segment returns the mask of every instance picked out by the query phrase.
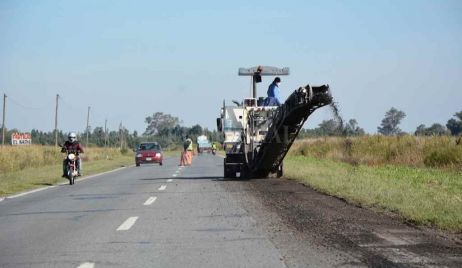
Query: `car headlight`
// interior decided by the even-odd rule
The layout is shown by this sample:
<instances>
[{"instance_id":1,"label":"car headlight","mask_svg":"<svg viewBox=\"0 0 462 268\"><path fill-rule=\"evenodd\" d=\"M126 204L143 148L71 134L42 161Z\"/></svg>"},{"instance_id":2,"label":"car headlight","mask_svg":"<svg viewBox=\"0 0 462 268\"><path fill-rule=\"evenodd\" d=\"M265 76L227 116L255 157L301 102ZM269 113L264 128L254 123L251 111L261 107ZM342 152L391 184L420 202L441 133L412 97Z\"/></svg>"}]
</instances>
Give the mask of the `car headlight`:
<instances>
[{"instance_id":1,"label":"car headlight","mask_svg":"<svg viewBox=\"0 0 462 268\"><path fill-rule=\"evenodd\" d=\"M136 157L140 158L144 155L141 154L137 154Z\"/></svg>"},{"instance_id":2,"label":"car headlight","mask_svg":"<svg viewBox=\"0 0 462 268\"><path fill-rule=\"evenodd\" d=\"M160 153L156 153L156 157L161 157L161 154Z\"/></svg>"}]
</instances>

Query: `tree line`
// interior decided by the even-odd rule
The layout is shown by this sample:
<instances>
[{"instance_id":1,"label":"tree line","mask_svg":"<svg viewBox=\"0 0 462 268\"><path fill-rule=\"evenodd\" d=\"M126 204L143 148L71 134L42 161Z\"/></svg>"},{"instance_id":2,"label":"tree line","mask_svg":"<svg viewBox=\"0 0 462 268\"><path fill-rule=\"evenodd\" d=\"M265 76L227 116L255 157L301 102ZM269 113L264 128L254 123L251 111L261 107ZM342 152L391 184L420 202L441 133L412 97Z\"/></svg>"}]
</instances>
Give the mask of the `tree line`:
<instances>
[{"instance_id":1,"label":"tree line","mask_svg":"<svg viewBox=\"0 0 462 268\"><path fill-rule=\"evenodd\" d=\"M450 135L457 136L462 134L462 111L455 113L447 122L445 126L439 123L435 123L428 127L423 124L419 125L413 133L406 133L399 128L400 122L406 117L406 113L393 107L384 114L385 115L377 129L378 133L387 136L410 134L418 136L433 136ZM320 123L317 128L309 129L303 129L300 131L299 138L323 136L358 136L365 135L366 133L363 128L359 127L358 123L356 119L350 119L344 125L342 119L331 119L329 120L325 120Z\"/></svg>"},{"instance_id":2,"label":"tree line","mask_svg":"<svg viewBox=\"0 0 462 268\"><path fill-rule=\"evenodd\" d=\"M161 112L157 112L152 115L145 118L145 122L147 125L145 132L140 135L136 130L132 132L120 125L118 130L108 130L103 127L99 126L93 129L89 128L80 132L76 132L77 138L84 146L101 147L119 147L122 149L134 149L140 142L154 141L159 142L163 148L170 149L175 149L181 145L187 136L194 140L201 135L206 135L210 141L220 141L216 138L221 136L215 130L211 131L197 124L190 127L182 126L182 122L176 117L169 114L165 114ZM31 132L32 144L49 145L55 145L55 131L41 131L33 128ZM22 131L15 129L6 130L5 140L5 144L11 144L11 134ZM58 131L58 143L62 143L67 140L68 133L62 131ZM87 134L88 136L88 145L87 142Z\"/></svg>"},{"instance_id":3,"label":"tree line","mask_svg":"<svg viewBox=\"0 0 462 268\"><path fill-rule=\"evenodd\" d=\"M210 141L222 143L224 137L215 130L210 130L197 124L190 127L183 126L181 121L178 117L160 112L157 112L145 118L146 127L145 132L140 135L136 130L132 132L120 125L118 130L108 130L100 126L77 133L78 138L86 146L105 147L119 147L122 149L128 149L135 148L140 142L149 141L155 141L160 143L163 148L170 149L175 149L181 145L187 136L194 140L201 135L207 136ZM351 119L343 123L343 119L331 119L322 121L317 128L311 129L302 129L299 134L299 138L326 136L360 136L366 134L365 130L360 127L356 119ZM446 135L452 135L457 136L462 134L462 111L456 113L447 122L445 126L439 123L435 123L428 127L423 124L419 125L412 134L419 136ZM392 107L385 115L380 125L377 129L378 133L386 136L407 134L400 129L399 125L406 116L404 112ZM48 132L32 129L31 134L33 144L50 145L54 145L55 141L55 134L53 130ZM5 140L5 144L11 144L11 134L17 132L21 132L16 129L12 129L6 131ZM58 131L58 142L63 142L67 139L68 133ZM88 133L88 144L86 144L86 139Z\"/></svg>"}]
</instances>

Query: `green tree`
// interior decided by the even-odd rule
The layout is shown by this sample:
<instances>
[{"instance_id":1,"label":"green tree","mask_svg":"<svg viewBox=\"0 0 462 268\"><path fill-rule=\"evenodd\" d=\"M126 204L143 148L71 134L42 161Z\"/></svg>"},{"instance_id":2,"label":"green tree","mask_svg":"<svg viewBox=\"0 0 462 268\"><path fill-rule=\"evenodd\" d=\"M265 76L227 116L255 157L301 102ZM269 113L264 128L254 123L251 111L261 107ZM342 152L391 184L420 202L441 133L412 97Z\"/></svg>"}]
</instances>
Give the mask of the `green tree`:
<instances>
[{"instance_id":1,"label":"green tree","mask_svg":"<svg viewBox=\"0 0 462 268\"><path fill-rule=\"evenodd\" d=\"M95 128L92 135L90 135L91 139L88 141L91 143L101 147L104 146L105 140L105 133L103 127L95 127Z\"/></svg>"},{"instance_id":2,"label":"green tree","mask_svg":"<svg viewBox=\"0 0 462 268\"><path fill-rule=\"evenodd\" d=\"M416 130L415 133L416 136L439 136L446 135L448 134L448 130L442 125L438 123L434 123L429 127L428 128L423 124L419 125Z\"/></svg>"},{"instance_id":3,"label":"green tree","mask_svg":"<svg viewBox=\"0 0 462 268\"><path fill-rule=\"evenodd\" d=\"M179 119L169 114L165 114L161 112L157 112L150 116L146 117L145 121L148 125L144 134L145 135L158 135L156 134L168 135L173 128L180 123Z\"/></svg>"},{"instance_id":4,"label":"green tree","mask_svg":"<svg viewBox=\"0 0 462 268\"><path fill-rule=\"evenodd\" d=\"M393 107L388 111L387 111L384 118L381 123L381 126L378 127L378 132L382 134L387 136L394 135L398 135L402 133L401 129L397 126L401 123L401 120L405 118L406 114L402 111L397 110L397 109Z\"/></svg>"},{"instance_id":5,"label":"green tree","mask_svg":"<svg viewBox=\"0 0 462 268\"><path fill-rule=\"evenodd\" d=\"M364 129L360 128L356 119L350 119L345 125L344 129L344 133L348 136L358 136L365 135L365 133Z\"/></svg>"},{"instance_id":6,"label":"green tree","mask_svg":"<svg viewBox=\"0 0 462 268\"><path fill-rule=\"evenodd\" d=\"M455 119L453 118L449 119L446 125L447 129L448 128L452 135L456 136L462 133L462 111L454 114Z\"/></svg>"},{"instance_id":7,"label":"green tree","mask_svg":"<svg viewBox=\"0 0 462 268\"><path fill-rule=\"evenodd\" d=\"M318 135L323 136L333 136L340 135L341 133L341 126L338 121L334 120L335 119L331 119L329 120L324 120L319 124L317 129Z\"/></svg>"}]
</instances>

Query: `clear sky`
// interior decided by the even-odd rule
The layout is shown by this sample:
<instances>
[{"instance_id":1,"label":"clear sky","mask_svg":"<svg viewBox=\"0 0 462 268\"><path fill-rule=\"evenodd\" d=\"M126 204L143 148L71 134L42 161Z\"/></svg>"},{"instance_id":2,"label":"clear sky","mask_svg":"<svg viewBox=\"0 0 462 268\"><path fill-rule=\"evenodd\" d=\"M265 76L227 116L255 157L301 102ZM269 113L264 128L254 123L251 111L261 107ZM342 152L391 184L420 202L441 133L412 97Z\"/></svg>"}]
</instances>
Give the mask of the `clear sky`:
<instances>
[{"instance_id":1,"label":"clear sky","mask_svg":"<svg viewBox=\"0 0 462 268\"><path fill-rule=\"evenodd\" d=\"M8 94L6 127L29 131L33 128L48 131L54 129L54 103L56 94L61 94L59 126L63 131L84 131L86 124L87 107L91 105L90 126L103 126L107 117L109 129L116 129L121 121L130 131L145 132L145 116L160 111L178 116L187 127L197 123L213 129L223 100L242 99L250 93L250 78L237 76L237 68L265 65L291 68L291 76L282 77L281 89L284 98L301 85L328 83L345 119L355 118L367 132L375 133L386 111L393 106L407 114L401 125L402 130L413 132L419 124L445 123L454 113L462 110L462 1L436 0L352 1L215 1L18 1L0 0L0 93ZM313 128L323 120L331 118L330 110L323 108L309 119L305 127ZM258 87L263 96L271 79L266 78Z\"/></svg>"}]
</instances>

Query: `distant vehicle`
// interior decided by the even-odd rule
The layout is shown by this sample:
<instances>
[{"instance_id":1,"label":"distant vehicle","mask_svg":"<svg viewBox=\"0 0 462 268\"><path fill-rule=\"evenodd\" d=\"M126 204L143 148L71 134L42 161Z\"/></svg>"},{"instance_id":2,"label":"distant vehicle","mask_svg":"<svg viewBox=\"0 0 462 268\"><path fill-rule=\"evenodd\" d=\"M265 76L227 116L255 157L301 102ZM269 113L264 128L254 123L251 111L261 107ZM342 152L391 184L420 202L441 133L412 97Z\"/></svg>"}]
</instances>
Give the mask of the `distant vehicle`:
<instances>
[{"instance_id":1,"label":"distant vehicle","mask_svg":"<svg viewBox=\"0 0 462 268\"><path fill-rule=\"evenodd\" d=\"M137 148L135 152L135 162L136 166L140 166L142 164L152 163L156 163L160 165L163 165L163 155L161 147L157 142L144 142L146 143L141 143Z\"/></svg>"},{"instance_id":2,"label":"distant vehicle","mask_svg":"<svg viewBox=\"0 0 462 268\"><path fill-rule=\"evenodd\" d=\"M199 154L206 152L208 153L212 152L212 146L210 142L208 140L207 136L203 135L197 137L197 142L198 146L197 149Z\"/></svg>"}]
</instances>

